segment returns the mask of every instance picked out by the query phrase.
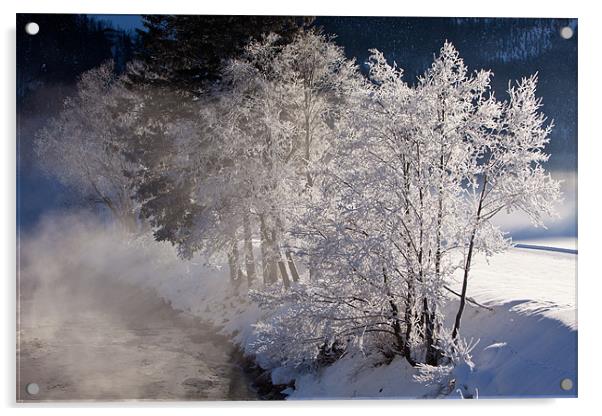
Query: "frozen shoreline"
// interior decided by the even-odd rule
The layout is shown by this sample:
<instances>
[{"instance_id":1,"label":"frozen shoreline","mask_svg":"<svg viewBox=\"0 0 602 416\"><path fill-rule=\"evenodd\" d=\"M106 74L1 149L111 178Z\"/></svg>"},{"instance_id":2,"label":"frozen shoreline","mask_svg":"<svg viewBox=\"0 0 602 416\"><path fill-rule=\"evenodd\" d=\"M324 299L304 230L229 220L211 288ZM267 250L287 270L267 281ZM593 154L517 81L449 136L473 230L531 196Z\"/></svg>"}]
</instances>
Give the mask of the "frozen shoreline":
<instances>
[{"instance_id":1,"label":"frozen shoreline","mask_svg":"<svg viewBox=\"0 0 602 416\"><path fill-rule=\"evenodd\" d=\"M436 397L442 389L423 385L412 380L416 371L399 357L387 365L372 357L344 357L332 365L311 373L280 367L263 355L253 355L254 325L266 314L246 297L246 282L236 289L230 284L227 269L207 268L200 259L185 261L178 259L170 246L145 239L129 243L112 229L82 228L60 221L52 224L37 237L29 236L22 241L22 265L20 287L22 291L34 290L41 295L55 292L73 302L60 302L56 296L38 298L32 305L51 310L68 305L76 312L86 310L100 300L103 308L109 307L113 315L105 329L122 328L133 312L152 316L152 311L167 308L183 312L193 324L185 329L133 337L140 341L153 339L161 345L151 362L162 359L161 348L169 350L182 339L199 334L195 341L183 343L189 353L204 346L195 343L208 335L200 321L207 322L220 333L214 335L226 343L209 350L221 354L234 344L262 368L252 378L259 374L266 389L272 384L282 386L289 399L350 398L423 398ZM469 283L469 296L494 310L490 311L469 304L462 322L461 336L481 340L473 354L476 372L465 374L465 382L479 390L480 397L524 397L575 396L577 391L576 368L576 350L577 334L575 278L577 255L559 252L514 248L488 259L477 257ZM210 366L197 377L188 373L199 366L198 361L175 359L177 383L166 383L180 392L171 397L186 398L186 389L201 389L195 398L206 396L208 387L199 380L211 379L214 367ZM40 334L31 333L23 338L31 356L40 353L52 358L62 340L84 333L66 325L67 337L48 332L45 337L54 342L56 348L50 352L47 341L37 350L35 338ZM230 381L240 384L248 375L239 369L231 373L234 379L213 380L213 399L228 399ZM572 378L575 384L573 390L565 392L559 388L560 378ZM162 300L158 303L132 302L139 295L141 301L148 298L144 293L149 291ZM141 396L138 390L126 392L127 398L155 397L157 391L151 390L151 395ZM452 316L457 300L451 294L447 315ZM27 274L39 276L44 286L36 286ZM94 289L94 296L82 294L90 283ZM69 284L57 285L64 275L70 276ZM136 288L134 292L119 291L123 285ZM146 365L132 371L149 371L154 367ZM131 292L133 297L128 302L120 295ZM156 368L150 379L165 372ZM20 329L27 331L28 323L22 320ZM51 382L60 397L60 384ZM266 379L265 369L271 372L271 380ZM456 290L460 280L449 284ZM116 335L132 333L113 330ZM136 354L136 345L131 351L125 354ZM94 339L91 335L83 337L88 341ZM122 366L134 366L127 361Z\"/></svg>"}]
</instances>

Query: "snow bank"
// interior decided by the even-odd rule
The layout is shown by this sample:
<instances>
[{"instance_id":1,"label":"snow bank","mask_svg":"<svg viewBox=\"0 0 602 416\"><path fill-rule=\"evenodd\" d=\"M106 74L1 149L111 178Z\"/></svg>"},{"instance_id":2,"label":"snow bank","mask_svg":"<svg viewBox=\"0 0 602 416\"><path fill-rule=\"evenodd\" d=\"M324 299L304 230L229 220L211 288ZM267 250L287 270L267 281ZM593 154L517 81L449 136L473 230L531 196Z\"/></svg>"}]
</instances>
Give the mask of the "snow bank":
<instances>
[{"instance_id":1,"label":"snow bank","mask_svg":"<svg viewBox=\"0 0 602 416\"><path fill-rule=\"evenodd\" d=\"M457 382L467 385L471 392L481 398L522 397L577 397L576 255L523 249L512 249L505 253L494 257L488 262L483 258L477 258L469 285L469 295L493 310L468 305L463 317L461 335L466 338L479 339L479 343L473 351L474 370L454 374L460 378ZM399 357L389 365L375 366L368 360L358 362L357 357L345 357L317 374L302 375L297 379L295 391L289 396L294 399L317 398L440 398L445 386L426 387L412 380L417 372ZM565 377L573 380L573 389L564 392L559 385ZM452 297L446 312L451 319L457 308L458 301ZM458 391L452 391L447 398L460 398Z\"/></svg>"},{"instance_id":2,"label":"snow bank","mask_svg":"<svg viewBox=\"0 0 602 416\"><path fill-rule=\"evenodd\" d=\"M458 381L478 391L479 397L522 397L577 396L577 379L576 254L514 248L487 261L483 258L476 258L469 286L469 296L493 309L492 311L469 304L463 317L461 335L467 338L479 338L480 342L473 352L474 370L464 372ZM246 282L235 288L230 284L227 270L208 268L200 259L181 261L169 244L158 243L145 236L131 242L115 228L74 217L49 219L35 235L24 236L21 242L21 255L34 255L40 258L36 263L50 270L55 264L75 257L89 268L112 274L129 283L153 288L175 308L200 317L218 327L244 350L250 351L254 339L253 326L262 316L262 312L246 298ZM371 357L357 356L343 356L340 360L316 373L301 373L289 368L272 368L274 384L285 384L295 378L295 389L286 390L291 399L323 398L419 398L440 396L445 386L425 386L413 380L416 370L399 357L386 366ZM565 392L559 387L562 378L571 378L574 384L573 390ZM452 294L447 316L452 317L457 306L457 299ZM446 397L457 398L459 394L452 392Z\"/></svg>"},{"instance_id":3,"label":"snow bank","mask_svg":"<svg viewBox=\"0 0 602 416\"><path fill-rule=\"evenodd\" d=\"M368 357L345 357L316 374L305 374L298 376L295 385L295 390L290 393L290 399L333 399L350 398L354 399L369 398L383 399L399 398L403 399L435 397L440 389L435 386L430 388L414 381L413 376L418 372L413 368L401 357L397 358L387 365L376 363Z\"/></svg>"}]
</instances>

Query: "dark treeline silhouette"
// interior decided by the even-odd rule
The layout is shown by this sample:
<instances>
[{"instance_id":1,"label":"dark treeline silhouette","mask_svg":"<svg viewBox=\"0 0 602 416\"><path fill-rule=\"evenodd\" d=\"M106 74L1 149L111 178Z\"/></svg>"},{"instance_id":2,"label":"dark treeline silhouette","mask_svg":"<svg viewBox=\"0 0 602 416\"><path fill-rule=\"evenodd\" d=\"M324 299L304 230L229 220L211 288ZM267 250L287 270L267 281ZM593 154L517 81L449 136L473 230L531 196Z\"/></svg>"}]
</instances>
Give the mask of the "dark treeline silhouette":
<instances>
[{"instance_id":1,"label":"dark treeline silhouette","mask_svg":"<svg viewBox=\"0 0 602 416\"><path fill-rule=\"evenodd\" d=\"M90 18L84 15L48 14L17 14L18 34L17 39L17 63L18 89L17 94L21 104L25 104L26 98L43 86L49 84L72 84L81 73L92 68L109 59L115 59L119 70L123 70L127 61L131 59L134 47L131 35L112 27L110 22ZM41 29L37 35L33 36L25 34L24 27L29 22L37 22Z\"/></svg>"},{"instance_id":2,"label":"dark treeline silhouette","mask_svg":"<svg viewBox=\"0 0 602 416\"><path fill-rule=\"evenodd\" d=\"M142 19L143 29L137 30L140 41L139 58L146 62L153 70L161 74L170 84L192 89L207 80L214 80L219 77L219 71L223 62L229 58L236 56L250 39L259 39L263 34L273 32L279 34L285 43L290 41L300 28L308 26L314 21L312 17L273 16L179 15L144 15Z\"/></svg>"}]
</instances>

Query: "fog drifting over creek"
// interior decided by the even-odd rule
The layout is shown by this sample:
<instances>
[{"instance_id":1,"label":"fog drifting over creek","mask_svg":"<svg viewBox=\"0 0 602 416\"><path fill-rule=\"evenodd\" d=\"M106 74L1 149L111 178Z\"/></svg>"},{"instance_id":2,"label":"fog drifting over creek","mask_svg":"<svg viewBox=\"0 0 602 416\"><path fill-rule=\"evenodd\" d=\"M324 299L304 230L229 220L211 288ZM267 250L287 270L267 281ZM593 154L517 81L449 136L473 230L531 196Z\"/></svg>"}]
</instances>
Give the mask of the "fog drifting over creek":
<instances>
[{"instance_id":1,"label":"fog drifting over creek","mask_svg":"<svg viewBox=\"0 0 602 416\"><path fill-rule=\"evenodd\" d=\"M83 215L46 217L36 233L20 235L20 270L18 286L18 367L17 388L19 400L120 400L143 399L173 400L234 399L256 399L247 377L240 367L235 349L225 336L217 334L216 330L193 316L176 310L156 293L144 280L159 277L168 283L170 278L190 272L190 263L178 259L170 246L156 243L144 238L133 240L116 228ZM25 388L28 383L38 383L41 392L34 396L27 394Z\"/></svg>"},{"instance_id":2,"label":"fog drifting over creek","mask_svg":"<svg viewBox=\"0 0 602 416\"><path fill-rule=\"evenodd\" d=\"M209 270L195 261L180 260L171 245L155 242L148 236L131 237L115 226L83 212L47 216L34 231L21 233L20 240L18 375L19 400L59 400L86 399L115 400L155 398L165 400L230 398L235 399L256 399L247 375L240 369L235 349L228 339L193 315L173 307L152 288L158 284L169 286L173 279L186 277L192 286L204 279L220 280L226 278L226 270ZM558 218L546 218L547 229L533 227L522 213L501 214L495 222L515 240L534 238L576 237L576 173L552 172L554 178L563 180L564 201L558 207ZM32 381L41 386L38 396L27 395L24 387Z\"/></svg>"}]
</instances>

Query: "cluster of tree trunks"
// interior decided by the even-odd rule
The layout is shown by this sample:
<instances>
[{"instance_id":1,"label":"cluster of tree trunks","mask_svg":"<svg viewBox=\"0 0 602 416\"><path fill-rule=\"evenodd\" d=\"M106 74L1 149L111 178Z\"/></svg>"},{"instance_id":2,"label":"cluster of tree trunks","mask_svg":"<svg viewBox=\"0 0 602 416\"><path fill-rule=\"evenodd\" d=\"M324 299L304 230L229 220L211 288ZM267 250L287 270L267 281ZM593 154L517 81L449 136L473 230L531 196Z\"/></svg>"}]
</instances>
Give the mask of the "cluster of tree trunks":
<instances>
[{"instance_id":1,"label":"cluster of tree trunks","mask_svg":"<svg viewBox=\"0 0 602 416\"><path fill-rule=\"evenodd\" d=\"M288 249L283 250L280 244L277 230L268 226L265 214L259 214L259 227L261 262L261 273L264 285L269 285L277 282L280 276L286 289L290 288L292 282L298 282L300 278L298 270L294 260L292 252ZM239 282L246 275L248 285L251 286L257 277L257 272L255 256L253 249L253 229L250 215L246 212L243 217L243 253L245 272L243 273L241 265L241 259L238 239L233 239L228 254L228 262L230 270L230 277L233 282Z\"/></svg>"}]
</instances>

